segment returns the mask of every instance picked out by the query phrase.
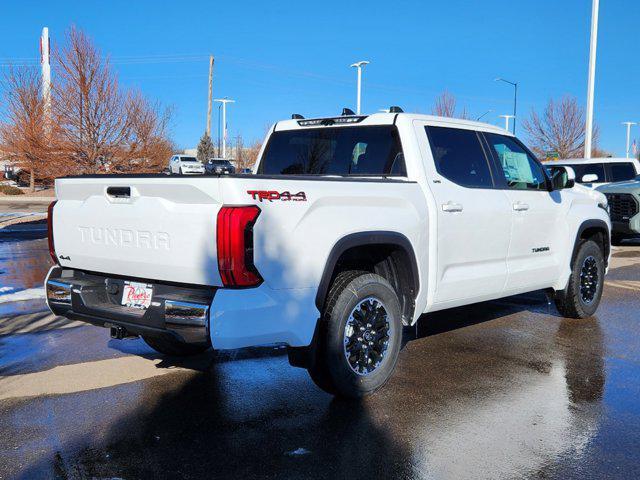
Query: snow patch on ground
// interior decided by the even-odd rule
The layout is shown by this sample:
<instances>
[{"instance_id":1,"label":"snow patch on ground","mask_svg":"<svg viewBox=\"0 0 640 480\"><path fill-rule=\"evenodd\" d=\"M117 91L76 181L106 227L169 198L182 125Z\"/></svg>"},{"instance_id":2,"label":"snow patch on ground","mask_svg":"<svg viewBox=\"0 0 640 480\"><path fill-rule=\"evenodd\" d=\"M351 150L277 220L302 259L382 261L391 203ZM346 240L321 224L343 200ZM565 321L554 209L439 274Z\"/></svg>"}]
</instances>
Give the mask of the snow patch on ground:
<instances>
[{"instance_id":1,"label":"snow patch on ground","mask_svg":"<svg viewBox=\"0 0 640 480\"><path fill-rule=\"evenodd\" d=\"M286 453L286 455L291 456L296 456L305 455L311 453L310 451L302 447L301 447L297 449Z\"/></svg>"},{"instance_id":2,"label":"snow patch on ground","mask_svg":"<svg viewBox=\"0 0 640 480\"><path fill-rule=\"evenodd\" d=\"M0 304L4 303L22 301L45 298L45 290L43 287L26 289L17 291L11 291L14 289L10 287L0 287ZM12 293L5 293L10 291Z\"/></svg>"}]
</instances>

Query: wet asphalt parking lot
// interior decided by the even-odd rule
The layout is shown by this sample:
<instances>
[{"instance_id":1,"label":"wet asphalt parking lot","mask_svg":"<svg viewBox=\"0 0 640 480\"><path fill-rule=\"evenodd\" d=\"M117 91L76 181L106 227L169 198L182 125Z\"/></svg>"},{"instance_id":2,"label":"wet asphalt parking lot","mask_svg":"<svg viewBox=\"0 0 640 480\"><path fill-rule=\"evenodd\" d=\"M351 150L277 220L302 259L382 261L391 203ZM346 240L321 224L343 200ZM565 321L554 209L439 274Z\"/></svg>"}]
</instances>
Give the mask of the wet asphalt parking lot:
<instances>
[{"instance_id":1,"label":"wet asphalt parking lot","mask_svg":"<svg viewBox=\"0 0 640 480\"><path fill-rule=\"evenodd\" d=\"M46 239L0 236L0 286L33 291L32 299L16 302L0 301L0 479L161 478L442 478L453 479L552 478L561 479L640 478L640 328L638 321L640 282L640 247L628 246L615 249L601 307L594 318L580 321L561 318L542 292L431 314L421 319L416 336L404 348L394 377L383 390L359 403L337 400L317 389L303 370L289 367L283 348L260 348L206 355L175 362L153 352L140 340L111 341L107 330L66 321L48 314L38 290L49 264Z\"/></svg>"}]
</instances>

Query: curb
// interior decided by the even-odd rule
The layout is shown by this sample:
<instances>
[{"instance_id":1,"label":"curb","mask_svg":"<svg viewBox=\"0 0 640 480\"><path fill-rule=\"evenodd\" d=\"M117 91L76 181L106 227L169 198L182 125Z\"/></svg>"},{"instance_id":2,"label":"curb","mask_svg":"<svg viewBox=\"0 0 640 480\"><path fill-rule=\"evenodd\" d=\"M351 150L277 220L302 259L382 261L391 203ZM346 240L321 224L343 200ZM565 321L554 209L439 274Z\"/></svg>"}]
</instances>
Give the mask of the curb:
<instances>
[{"instance_id":1,"label":"curb","mask_svg":"<svg viewBox=\"0 0 640 480\"><path fill-rule=\"evenodd\" d=\"M0 199L0 205L4 203L26 203L24 204L33 203L50 203L57 199L54 197L29 197L15 196L21 198L15 198L12 196L2 196Z\"/></svg>"}]
</instances>

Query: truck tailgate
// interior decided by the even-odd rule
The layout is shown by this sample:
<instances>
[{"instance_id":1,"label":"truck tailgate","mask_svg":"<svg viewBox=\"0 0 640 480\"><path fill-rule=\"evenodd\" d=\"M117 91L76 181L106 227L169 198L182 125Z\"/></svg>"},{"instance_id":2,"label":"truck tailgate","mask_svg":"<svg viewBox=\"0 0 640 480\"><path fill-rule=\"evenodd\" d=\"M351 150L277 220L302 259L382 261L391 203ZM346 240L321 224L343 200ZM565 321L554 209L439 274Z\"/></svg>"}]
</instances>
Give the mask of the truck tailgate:
<instances>
[{"instance_id":1,"label":"truck tailgate","mask_svg":"<svg viewBox=\"0 0 640 480\"><path fill-rule=\"evenodd\" d=\"M216 286L222 286L217 266L216 243L216 216L221 206L220 179L213 177L176 177L164 176L106 177L67 178L56 180L57 202L54 209L53 224L55 251L61 265L82 270L170 282Z\"/></svg>"}]
</instances>

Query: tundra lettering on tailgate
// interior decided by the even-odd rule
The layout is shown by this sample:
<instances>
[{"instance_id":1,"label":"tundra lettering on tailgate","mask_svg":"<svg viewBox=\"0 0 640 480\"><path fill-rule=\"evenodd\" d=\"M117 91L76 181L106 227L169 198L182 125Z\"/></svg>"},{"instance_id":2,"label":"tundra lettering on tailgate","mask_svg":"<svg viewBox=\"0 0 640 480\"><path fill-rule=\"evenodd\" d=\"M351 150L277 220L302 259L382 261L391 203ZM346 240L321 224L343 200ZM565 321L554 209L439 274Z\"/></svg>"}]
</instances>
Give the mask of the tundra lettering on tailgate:
<instances>
[{"instance_id":1,"label":"tundra lettering on tailgate","mask_svg":"<svg viewBox=\"0 0 640 480\"><path fill-rule=\"evenodd\" d=\"M264 200L272 201L276 200L285 201L307 201L306 193L302 191L297 193L291 193L288 191L281 192L275 191L266 191L248 190L247 193L251 195L254 200L258 200L261 202Z\"/></svg>"},{"instance_id":2,"label":"tundra lettering on tailgate","mask_svg":"<svg viewBox=\"0 0 640 480\"><path fill-rule=\"evenodd\" d=\"M97 245L142 248L159 250L160 249L169 250L170 246L170 238L168 233L164 232L141 231L137 230L116 228L96 227L78 226L82 243L89 243Z\"/></svg>"}]
</instances>

